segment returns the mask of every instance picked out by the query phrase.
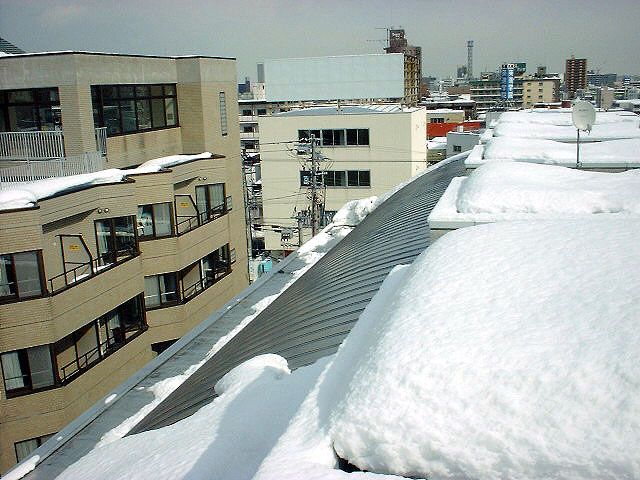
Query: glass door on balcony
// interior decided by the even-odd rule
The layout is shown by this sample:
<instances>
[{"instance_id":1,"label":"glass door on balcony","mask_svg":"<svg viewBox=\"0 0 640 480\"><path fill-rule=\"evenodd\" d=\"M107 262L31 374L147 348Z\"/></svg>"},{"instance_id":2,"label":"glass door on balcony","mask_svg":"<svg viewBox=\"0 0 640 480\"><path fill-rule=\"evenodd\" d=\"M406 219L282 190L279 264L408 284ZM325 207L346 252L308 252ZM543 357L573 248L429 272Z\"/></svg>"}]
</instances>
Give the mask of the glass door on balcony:
<instances>
[{"instance_id":1,"label":"glass door on balcony","mask_svg":"<svg viewBox=\"0 0 640 480\"><path fill-rule=\"evenodd\" d=\"M131 216L106 219L96 220L95 224L98 255L100 265L108 265L117 262L120 258L132 256L137 253L137 242L135 230L135 217Z\"/></svg>"},{"instance_id":2,"label":"glass door on balcony","mask_svg":"<svg viewBox=\"0 0 640 480\"><path fill-rule=\"evenodd\" d=\"M196 187L196 202L198 211L203 221L207 221L218 217L225 213L225 186L222 182L218 184L214 184L199 186Z\"/></svg>"}]
</instances>

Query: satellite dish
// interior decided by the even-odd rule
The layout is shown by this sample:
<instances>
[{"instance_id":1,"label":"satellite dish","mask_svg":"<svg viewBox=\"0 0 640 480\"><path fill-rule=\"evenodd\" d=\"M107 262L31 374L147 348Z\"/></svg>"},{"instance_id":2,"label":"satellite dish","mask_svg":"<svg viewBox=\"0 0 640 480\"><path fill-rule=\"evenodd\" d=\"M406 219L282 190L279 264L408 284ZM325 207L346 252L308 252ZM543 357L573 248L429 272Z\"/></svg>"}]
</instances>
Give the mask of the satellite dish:
<instances>
[{"instance_id":1,"label":"satellite dish","mask_svg":"<svg viewBox=\"0 0 640 480\"><path fill-rule=\"evenodd\" d=\"M583 100L579 100L574 103L572 111L572 120L575 127L579 130L584 130L590 132L595 122L596 114L595 109L591 103Z\"/></svg>"}]
</instances>

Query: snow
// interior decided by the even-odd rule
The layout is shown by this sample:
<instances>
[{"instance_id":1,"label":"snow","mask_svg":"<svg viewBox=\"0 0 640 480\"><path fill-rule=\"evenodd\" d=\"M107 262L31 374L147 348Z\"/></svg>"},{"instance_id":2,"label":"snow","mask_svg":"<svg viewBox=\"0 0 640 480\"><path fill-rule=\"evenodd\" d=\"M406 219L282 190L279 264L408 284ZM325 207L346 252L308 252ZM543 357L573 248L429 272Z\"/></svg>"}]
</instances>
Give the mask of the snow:
<instances>
[{"instance_id":1,"label":"snow","mask_svg":"<svg viewBox=\"0 0 640 480\"><path fill-rule=\"evenodd\" d=\"M45 199L67 191L75 190L101 184L121 182L128 176L137 174L152 173L183 163L199 159L205 159L213 157L210 151L195 155L174 155L150 160L133 169L110 169L99 171L94 173L51 178L36 181L4 184L8 190L0 190L0 210L26 208L35 206L39 200Z\"/></svg>"},{"instance_id":2,"label":"snow","mask_svg":"<svg viewBox=\"0 0 640 480\"><path fill-rule=\"evenodd\" d=\"M510 220L569 218L584 218L594 216L613 216L640 217L640 169L617 173L590 172L557 166L522 163L488 163L476 169L469 177L458 177L453 180L431 213L428 220L431 228L456 228L464 225Z\"/></svg>"},{"instance_id":3,"label":"snow","mask_svg":"<svg viewBox=\"0 0 640 480\"><path fill-rule=\"evenodd\" d=\"M342 346L324 379L317 400L338 454L364 470L434 478L637 478L640 474L640 369L636 368L640 347L637 313L640 305L640 220L622 219L554 222L510 222L468 228L449 233L429 248L395 282L398 287L382 294L385 298L366 310ZM328 399L321 394L324 387L332 391ZM293 462L303 462L301 454Z\"/></svg>"},{"instance_id":4,"label":"snow","mask_svg":"<svg viewBox=\"0 0 640 480\"><path fill-rule=\"evenodd\" d=\"M215 388L220 396L196 413L175 425L123 438L118 441L94 450L62 473L58 479L80 480L153 478L158 479L250 479L281 433L286 429L289 419L294 414L323 367L322 363L296 370L296 375L290 375L286 360L276 355L263 355L250 360L232 370L216 384Z\"/></svg>"},{"instance_id":5,"label":"snow","mask_svg":"<svg viewBox=\"0 0 640 480\"><path fill-rule=\"evenodd\" d=\"M532 123L508 123L499 121L493 131L493 136L498 137L509 137L528 138L545 139L568 142L576 142L576 127L565 125L551 125ZM610 140L629 138L640 138L640 129L636 118L635 122L598 123L597 121L590 133L581 135L581 142L588 142Z\"/></svg>"},{"instance_id":6,"label":"snow","mask_svg":"<svg viewBox=\"0 0 640 480\"><path fill-rule=\"evenodd\" d=\"M544 139L531 139L504 137L496 137L489 140L484 147L484 154L480 157L469 157L465 162L465 167L472 168L488 162L505 162L514 161L572 166L576 166L576 145ZM588 143L581 145L580 154L580 162L587 167L615 167L626 168L632 165L636 166L640 165L640 138Z\"/></svg>"},{"instance_id":7,"label":"snow","mask_svg":"<svg viewBox=\"0 0 640 480\"><path fill-rule=\"evenodd\" d=\"M573 109L567 108L565 109L532 109L516 111L509 111L501 114L498 121L499 124L510 123L551 125L560 126L573 126L571 113ZM624 122L630 122L638 125L639 118L626 112L620 112L612 111L610 112L598 111L596 115L596 124L606 124Z\"/></svg>"},{"instance_id":8,"label":"snow","mask_svg":"<svg viewBox=\"0 0 640 480\"><path fill-rule=\"evenodd\" d=\"M447 145L447 137L433 137L433 138L427 141L427 147L429 150L440 149L446 149Z\"/></svg>"}]
</instances>

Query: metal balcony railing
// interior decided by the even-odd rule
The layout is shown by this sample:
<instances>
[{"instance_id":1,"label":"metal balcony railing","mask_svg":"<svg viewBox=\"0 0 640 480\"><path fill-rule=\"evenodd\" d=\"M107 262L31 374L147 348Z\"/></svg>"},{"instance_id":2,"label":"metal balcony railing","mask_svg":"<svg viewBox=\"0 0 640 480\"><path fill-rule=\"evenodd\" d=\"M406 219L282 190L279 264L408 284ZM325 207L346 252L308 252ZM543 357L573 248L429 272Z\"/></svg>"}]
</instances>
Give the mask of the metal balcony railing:
<instances>
[{"instance_id":1,"label":"metal balcony railing","mask_svg":"<svg viewBox=\"0 0 640 480\"><path fill-rule=\"evenodd\" d=\"M64 157L64 139L62 130L57 130L53 131L0 132L0 160L28 160L58 158Z\"/></svg>"},{"instance_id":2,"label":"metal balcony railing","mask_svg":"<svg viewBox=\"0 0 640 480\"><path fill-rule=\"evenodd\" d=\"M19 186L6 185L9 183L31 181L48 178L61 177L97 172L104 169L104 160L101 152L91 152L83 154L65 157L47 159L15 160L11 162L13 166L0 169L0 189L4 189L19 188Z\"/></svg>"}]
</instances>

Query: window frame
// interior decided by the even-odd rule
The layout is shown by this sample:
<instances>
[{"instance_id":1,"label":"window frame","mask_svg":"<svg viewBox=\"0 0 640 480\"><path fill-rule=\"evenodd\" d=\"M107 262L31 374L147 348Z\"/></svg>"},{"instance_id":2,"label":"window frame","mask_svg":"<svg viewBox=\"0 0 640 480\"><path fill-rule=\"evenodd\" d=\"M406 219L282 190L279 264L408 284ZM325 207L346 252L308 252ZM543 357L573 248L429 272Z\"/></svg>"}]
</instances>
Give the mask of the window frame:
<instances>
[{"instance_id":1,"label":"window frame","mask_svg":"<svg viewBox=\"0 0 640 480\"><path fill-rule=\"evenodd\" d=\"M58 87L42 87L40 88L12 89L4 89L0 90L0 118L2 119L0 132L39 131L43 131L43 126L45 123L41 117L42 109L47 107L52 113L54 129L48 129L45 131L52 131L62 128L61 117L59 114L60 100L59 91ZM10 107L31 107L33 112L33 117L35 121L34 130L11 130L11 126L9 111ZM28 101L9 101L9 95L14 92L30 92L32 100ZM49 92L48 100L44 101L39 93L46 90L50 91ZM55 91L55 100L51 100L51 91ZM53 107L59 107L55 110ZM58 110L58 114L54 113Z\"/></svg>"},{"instance_id":2,"label":"window frame","mask_svg":"<svg viewBox=\"0 0 640 480\"><path fill-rule=\"evenodd\" d=\"M2 375L4 391L7 399L48 390L56 388L60 385L57 370L56 358L53 351L52 344L43 344L21 349L4 352L0 353L0 371ZM32 369L28 354L29 349L45 347L49 350L49 360L51 368L52 379L52 383L49 385L33 388ZM5 373L4 364L2 360L2 356L15 353L17 354L21 369L24 386L10 389L7 386L7 378Z\"/></svg>"},{"instance_id":3,"label":"window frame","mask_svg":"<svg viewBox=\"0 0 640 480\"><path fill-rule=\"evenodd\" d=\"M14 450L16 455L16 459L18 463L27 458L38 448L43 444L50 438L56 434L56 432L47 434L37 437L30 438L19 441L14 443ZM36 441L36 448L30 452L24 457L20 458L18 454L18 444L34 441Z\"/></svg>"},{"instance_id":4,"label":"window frame","mask_svg":"<svg viewBox=\"0 0 640 480\"><path fill-rule=\"evenodd\" d=\"M91 96L95 127L107 127L107 137L115 137L180 127L177 97L177 84L171 83L155 83L151 84L109 84L91 85ZM118 114L118 132L110 132L105 120L105 107L115 107ZM125 131L124 115L122 113L123 107L128 103L133 105L134 129ZM149 127L141 128L139 108L146 103L149 108ZM154 126L155 117L154 112L154 101L157 106L161 100L164 119L164 125ZM170 126L167 111L167 100L173 100L175 107L175 123ZM113 88L117 95L106 98L109 103L105 106L105 91ZM132 89L130 95L123 93L128 87ZM153 92L153 87L160 88L162 93Z\"/></svg>"},{"instance_id":5,"label":"window frame","mask_svg":"<svg viewBox=\"0 0 640 480\"><path fill-rule=\"evenodd\" d=\"M48 296L48 292L47 287L42 254L42 250L26 250L28 251L13 252L0 254L0 257L5 256L10 256L10 264L11 274L13 278L13 283L15 283L15 294L2 296L0 298L0 304L11 303L41 298ZM35 253L38 267L40 286L40 294L31 296L23 297L20 296L20 290L18 287L18 278L15 260L13 256L27 253Z\"/></svg>"},{"instance_id":6,"label":"window frame","mask_svg":"<svg viewBox=\"0 0 640 480\"><path fill-rule=\"evenodd\" d=\"M141 217L136 216L136 229L138 230L137 235L139 241L145 241L157 239L167 238L175 236L175 225L172 202L161 202L157 203L138 205L138 209L146 207L151 207L151 217L152 235L144 235L140 229L145 227L139 223ZM168 206L169 210L170 233L161 235L157 234L156 221L156 213L154 207L156 205L164 205Z\"/></svg>"},{"instance_id":7,"label":"window frame","mask_svg":"<svg viewBox=\"0 0 640 480\"><path fill-rule=\"evenodd\" d=\"M226 105L226 95L224 91L219 91L219 100L220 120L221 136L228 136L228 117Z\"/></svg>"},{"instance_id":8,"label":"window frame","mask_svg":"<svg viewBox=\"0 0 640 480\"><path fill-rule=\"evenodd\" d=\"M155 305L147 305L147 294L146 287L145 285L144 298L144 309L147 311L170 307L181 304L182 302L180 285L179 272L165 272L143 277L144 280L153 279L156 281L159 301L159 303ZM166 292L162 292L160 281L160 276L171 275L174 277L176 291L174 292L177 299L169 301L163 301L162 298Z\"/></svg>"},{"instance_id":9,"label":"window frame","mask_svg":"<svg viewBox=\"0 0 640 480\"><path fill-rule=\"evenodd\" d=\"M119 251L117 246L116 219L127 218L133 219L134 246L134 250L131 255L126 258L130 258L139 254L139 242L137 228L137 214L135 215L128 215L117 217L99 218L94 220L94 230L96 242L96 248L98 263L98 265L117 264L119 261ZM108 262L104 262L100 248L100 245L97 226L99 222L105 222L109 221L109 246L113 247L112 254L115 253L114 261Z\"/></svg>"}]
</instances>

